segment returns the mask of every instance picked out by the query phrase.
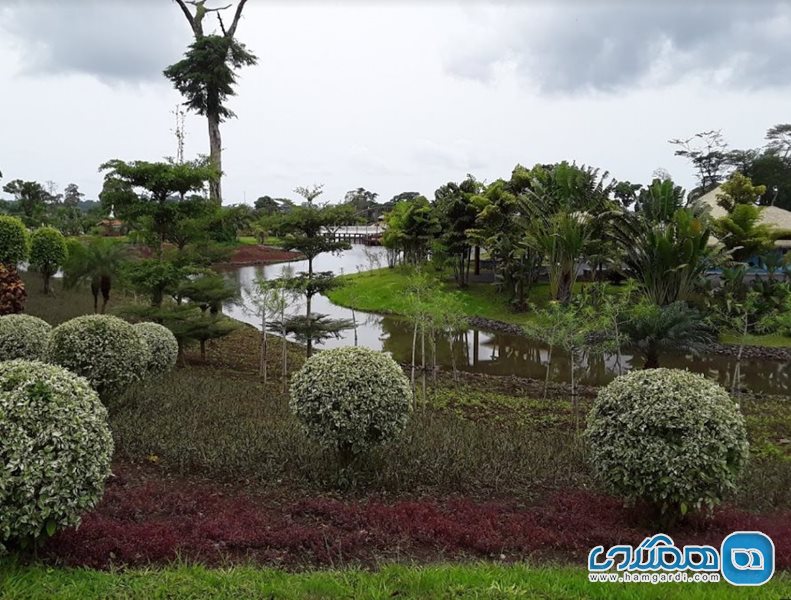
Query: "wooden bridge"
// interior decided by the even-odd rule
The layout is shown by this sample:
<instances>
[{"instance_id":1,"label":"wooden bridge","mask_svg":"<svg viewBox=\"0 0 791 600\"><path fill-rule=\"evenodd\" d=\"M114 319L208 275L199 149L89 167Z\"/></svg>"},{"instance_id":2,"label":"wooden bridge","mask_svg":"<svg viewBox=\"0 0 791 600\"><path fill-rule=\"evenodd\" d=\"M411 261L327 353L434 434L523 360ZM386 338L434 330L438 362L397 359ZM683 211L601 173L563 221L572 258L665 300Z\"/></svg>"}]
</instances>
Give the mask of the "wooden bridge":
<instances>
[{"instance_id":1,"label":"wooden bridge","mask_svg":"<svg viewBox=\"0 0 791 600\"><path fill-rule=\"evenodd\" d=\"M381 226L367 225L354 226L344 227L334 231L325 231L325 236L338 241L348 241L354 243L360 243L369 246L380 246L382 238L383 231Z\"/></svg>"}]
</instances>

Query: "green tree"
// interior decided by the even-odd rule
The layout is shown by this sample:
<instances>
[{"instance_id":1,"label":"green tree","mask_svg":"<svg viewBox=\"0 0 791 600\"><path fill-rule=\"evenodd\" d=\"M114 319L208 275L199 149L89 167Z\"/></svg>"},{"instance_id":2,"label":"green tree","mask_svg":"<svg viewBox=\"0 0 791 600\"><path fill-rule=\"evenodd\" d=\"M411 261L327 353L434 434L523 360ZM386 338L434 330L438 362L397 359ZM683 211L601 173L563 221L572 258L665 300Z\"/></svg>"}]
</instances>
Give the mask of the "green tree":
<instances>
[{"instance_id":1,"label":"green tree","mask_svg":"<svg viewBox=\"0 0 791 600\"><path fill-rule=\"evenodd\" d=\"M151 242L161 258L164 243L173 232L174 228L183 216L185 209L178 200L182 200L186 194L204 189L207 183L216 180L218 176L214 167L202 161L181 163L137 161L127 162L115 159L101 165L100 170L105 171L105 184L101 199L108 210L111 206L120 218L140 222L150 237Z\"/></svg>"},{"instance_id":2,"label":"green tree","mask_svg":"<svg viewBox=\"0 0 791 600\"><path fill-rule=\"evenodd\" d=\"M93 238L84 242L74 239L67 240L67 258L63 265L64 275L64 287L73 288L84 283L88 283L94 299L94 312L104 313L110 298L113 280L118 277L127 259L127 251L126 246L108 238ZM100 293L103 299L101 308L99 308L98 300Z\"/></svg>"},{"instance_id":3,"label":"green tree","mask_svg":"<svg viewBox=\"0 0 791 600\"><path fill-rule=\"evenodd\" d=\"M756 205L760 199L766 192L766 186L760 185L754 185L749 177L744 176L740 172L736 171L730 175L727 181L721 185L722 192L717 194L717 201L720 206L729 212L733 211L734 207L738 205Z\"/></svg>"},{"instance_id":4,"label":"green tree","mask_svg":"<svg viewBox=\"0 0 791 600\"><path fill-rule=\"evenodd\" d=\"M681 207L683 195L671 182L655 180L640 198L635 212L617 211L611 214L609 231L620 251L622 267L626 275L636 280L644 294L654 303L661 306L688 299L694 290L699 285L706 270L716 265L721 258L719 248L709 244L711 227L700 208L695 205Z\"/></svg>"},{"instance_id":5,"label":"green tree","mask_svg":"<svg viewBox=\"0 0 791 600\"><path fill-rule=\"evenodd\" d=\"M458 286L463 288L468 284L472 250L475 245L475 238L470 234L476 223L476 219L486 202L480 196L484 186L469 174L466 179L459 184L449 182L436 190L433 208L440 225L437 249L450 260Z\"/></svg>"},{"instance_id":6,"label":"green tree","mask_svg":"<svg viewBox=\"0 0 791 600\"><path fill-rule=\"evenodd\" d=\"M400 255L405 263L415 266L427 261L432 241L440 231L440 224L427 199L421 195L409 200L403 200L395 204L392 211L384 215L386 226L383 236L382 243L388 250L388 260L389 266L394 267Z\"/></svg>"},{"instance_id":7,"label":"green tree","mask_svg":"<svg viewBox=\"0 0 791 600\"><path fill-rule=\"evenodd\" d=\"M0 264L4 265L9 268L15 268L20 263L28 259L30 248L30 237L27 230L22 221L18 218L10 216L0 216Z\"/></svg>"},{"instance_id":8,"label":"green tree","mask_svg":"<svg viewBox=\"0 0 791 600\"><path fill-rule=\"evenodd\" d=\"M678 148L674 154L688 159L695 170L699 186L689 194L696 198L715 188L722 180L728 164L728 156L727 147L720 130L710 130L698 133L689 138L683 139L673 139L668 142Z\"/></svg>"},{"instance_id":9,"label":"green tree","mask_svg":"<svg viewBox=\"0 0 791 600\"><path fill-rule=\"evenodd\" d=\"M293 289L300 291L306 297L306 313L304 319L295 319L290 322L290 328L300 339L305 341L307 356L311 357L314 341L324 339L327 332L334 336L332 323L323 315L314 315L312 311L312 299L316 294L323 293L337 283L331 272L314 273L313 262L318 255L327 252L339 252L350 247L347 242L335 241L332 237L324 235L328 228L337 227L343 220L335 208L327 205L319 206L314 202L322 193L322 186L313 186L308 188L301 187L294 190L307 201L303 206L296 207L284 216L279 228L283 235L283 248L299 250L306 257L309 270L292 279ZM339 329L348 328L344 320L337 323Z\"/></svg>"},{"instance_id":10,"label":"green tree","mask_svg":"<svg viewBox=\"0 0 791 600\"><path fill-rule=\"evenodd\" d=\"M659 368L659 353L664 350L675 352L699 352L716 341L716 332L706 323L704 318L697 310L689 308L684 302L675 302L662 306L655 304L649 299L644 299L630 310L623 325L623 330L630 342L642 355L644 359L643 369Z\"/></svg>"},{"instance_id":11,"label":"green tree","mask_svg":"<svg viewBox=\"0 0 791 600\"><path fill-rule=\"evenodd\" d=\"M219 123L236 115L226 105L228 97L235 95L236 71L242 67L256 64L258 58L234 37L247 0L239 0L231 25L226 30L219 12L224 8L214 9L206 8L204 0L195 0L189 3L195 6L195 12L191 13L184 0L176 0L191 28L195 38L182 60L169 66L163 73L186 99L185 106L200 115L206 116L208 122L210 149L210 163L218 174L217 178L210 181L210 197L218 204L222 203L221 181L222 171L222 144ZM208 12L217 12L222 35L204 34L203 20Z\"/></svg>"},{"instance_id":12,"label":"green tree","mask_svg":"<svg viewBox=\"0 0 791 600\"><path fill-rule=\"evenodd\" d=\"M760 256L771 251L774 247L773 226L761 223L761 216L762 208L753 204L739 204L734 205L729 214L715 221L714 228L721 242L731 251L731 255L734 260L743 262L754 256Z\"/></svg>"},{"instance_id":13,"label":"green tree","mask_svg":"<svg viewBox=\"0 0 791 600\"><path fill-rule=\"evenodd\" d=\"M41 227L35 231L31 237L30 266L42 275L44 294L50 294L50 279L64 263L67 257L67 250L65 238L61 232L52 227Z\"/></svg>"},{"instance_id":14,"label":"green tree","mask_svg":"<svg viewBox=\"0 0 791 600\"><path fill-rule=\"evenodd\" d=\"M31 227L41 225L45 218L45 214L48 203L52 202L53 198L51 194L46 190L42 184L34 181L25 181L18 179L8 182L3 188L3 191L12 195L17 204L26 225Z\"/></svg>"}]
</instances>

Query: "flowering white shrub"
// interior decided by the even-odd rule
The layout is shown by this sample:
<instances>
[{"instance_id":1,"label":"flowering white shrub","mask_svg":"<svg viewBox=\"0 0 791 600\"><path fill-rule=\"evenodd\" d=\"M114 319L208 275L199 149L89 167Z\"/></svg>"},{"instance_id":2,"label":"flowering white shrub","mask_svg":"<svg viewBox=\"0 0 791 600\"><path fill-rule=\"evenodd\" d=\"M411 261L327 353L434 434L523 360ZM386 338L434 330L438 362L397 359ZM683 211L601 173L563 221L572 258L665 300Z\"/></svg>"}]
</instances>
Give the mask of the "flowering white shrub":
<instances>
[{"instance_id":1,"label":"flowering white shrub","mask_svg":"<svg viewBox=\"0 0 791 600\"><path fill-rule=\"evenodd\" d=\"M303 424L307 432L325 446L336 448L346 455L353 455L372 446L392 439L403 431L408 419L412 394L409 382L398 365L389 355L358 347L349 347L323 351L311 357L292 378L290 405L292 411Z\"/></svg>"},{"instance_id":2,"label":"flowering white shrub","mask_svg":"<svg viewBox=\"0 0 791 600\"><path fill-rule=\"evenodd\" d=\"M127 386L140 380L145 374L150 355L148 347L142 336L132 325L121 319L110 315L89 315L75 318L56 327L51 331L47 354L49 362L60 365L87 379L104 400L123 391Z\"/></svg>"},{"instance_id":3,"label":"flowering white shrub","mask_svg":"<svg viewBox=\"0 0 791 600\"><path fill-rule=\"evenodd\" d=\"M41 319L30 315L20 314L8 314L0 317L0 361L18 359L41 360L45 358L51 326Z\"/></svg>"},{"instance_id":4,"label":"flowering white shrub","mask_svg":"<svg viewBox=\"0 0 791 600\"><path fill-rule=\"evenodd\" d=\"M178 343L173 333L167 328L159 324L151 322L142 322L133 326L146 342L150 354L147 366L147 375L158 376L166 373L175 367L178 355Z\"/></svg>"},{"instance_id":5,"label":"flowering white shrub","mask_svg":"<svg viewBox=\"0 0 791 600\"><path fill-rule=\"evenodd\" d=\"M5 551L5 543L31 540L79 523L81 514L95 506L103 494L105 480L109 474L113 443L107 420L107 413L97 394L84 379L60 367L36 361L15 360L0 363L0 456L3 460L0 470L0 551Z\"/></svg>"},{"instance_id":6,"label":"flowering white shrub","mask_svg":"<svg viewBox=\"0 0 791 600\"><path fill-rule=\"evenodd\" d=\"M641 499L651 502L665 513L679 511L683 516L688 510L714 507L729 492L735 489L735 481L746 463L748 456L748 445L744 421L739 406L722 387L700 375L674 369L650 369L633 371L616 379L600 391L589 415L586 436L590 446L592 463L597 474L616 493L631 501Z\"/></svg>"}]
</instances>

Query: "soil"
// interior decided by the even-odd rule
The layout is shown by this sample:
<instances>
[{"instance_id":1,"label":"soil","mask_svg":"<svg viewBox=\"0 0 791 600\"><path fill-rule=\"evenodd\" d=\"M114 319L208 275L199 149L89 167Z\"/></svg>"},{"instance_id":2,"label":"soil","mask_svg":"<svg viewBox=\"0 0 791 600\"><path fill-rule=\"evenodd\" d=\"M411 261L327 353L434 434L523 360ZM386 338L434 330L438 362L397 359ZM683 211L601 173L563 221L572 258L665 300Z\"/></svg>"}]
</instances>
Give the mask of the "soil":
<instances>
[{"instance_id":1,"label":"soil","mask_svg":"<svg viewBox=\"0 0 791 600\"><path fill-rule=\"evenodd\" d=\"M260 245L245 245L237 248L228 261L217 266L230 267L235 267L265 265L275 263L302 260L304 257L301 253L270 246Z\"/></svg>"}]
</instances>

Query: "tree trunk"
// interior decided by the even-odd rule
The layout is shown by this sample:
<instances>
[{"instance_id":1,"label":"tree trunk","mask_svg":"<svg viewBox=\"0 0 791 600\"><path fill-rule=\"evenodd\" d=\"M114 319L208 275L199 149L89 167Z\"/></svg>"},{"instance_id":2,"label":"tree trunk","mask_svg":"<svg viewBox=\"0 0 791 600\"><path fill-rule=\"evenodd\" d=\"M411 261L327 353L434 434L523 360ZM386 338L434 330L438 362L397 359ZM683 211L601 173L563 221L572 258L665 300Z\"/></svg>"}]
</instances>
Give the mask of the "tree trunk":
<instances>
[{"instance_id":1,"label":"tree trunk","mask_svg":"<svg viewBox=\"0 0 791 600\"><path fill-rule=\"evenodd\" d=\"M282 362L283 378L282 389L283 393L287 393L287 366L287 342L286 335L287 335L285 327L282 327L281 331L282 337ZM285 323L285 318L284 313L281 313L281 323Z\"/></svg>"},{"instance_id":2,"label":"tree trunk","mask_svg":"<svg viewBox=\"0 0 791 600\"><path fill-rule=\"evenodd\" d=\"M267 330L266 308L262 309L262 328L260 353L259 374L263 379L264 386L267 384Z\"/></svg>"},{"instance_id":3,"label":"tree trunk","mask_svg":"<svg viewBox=\"0 0 791 600\"><path fill-rule=\"evenodd\" d=\"M553 349L551 344L549 347L547 363L544 388L543 399L545 400L547 396L548 388L550 377L551 369L552 351Z\"/></svg>"},{"instance_id":4,"label":"tree trunk","mask_svg":"<svg viewBox=\"0 0 791 600\"><path fill-rule=\"evenodd\" d=\"M652 369L659 368L659 361L658 352L655 347L649 347L646 351L646 359L643 368L646 369Z\"/></svg>"},{"instance_id":5,"label":"tree trunk","mask_svg":"<svg viewBox=\"0 0 791 600\"><path fill-rule=\"evenodd\" d=\"M200 353L202 362L206 362L206 341L202 339L201 341L200 339Z\"/></svg>"},{"instance_id":6,"label":"tree trunk","mask_svg":"<svg viewBox=\"0 0 791 600\"><path fill-rule=\"evenodd\" d=\"M51 275L50 275L49 271L46 271L42 272L43 281L44 285L43 292L46 296L50 294L50 279Z\"/></svg>"},{"instance_id":7,"label":"tree trunk","mask_svg":"<svg viewBox=\"0 0 791 600\"><path fill-rule=\"evenodd\" d=\"M480 246L475 245L475 264L474 273L476 276L481 274L480 273Z\"/></svg>"},{"instance_id":8,"label":"tree trunk","mask_svg":"<svg viewBox=\"0 0 791 600\"><path fill-rule=\"evenodd\" d=\"M413 395L415 392L415 379L416 357L416 346L417 338L418 322L416 318L414 326L412 343L411 366L411 383L413 391Z\"/></svg>"},{"instance_id":9,"label":"tree trunk","mask_svg":"<svg viewBox=\"0 0 791 600\"><path fill-rule=\"evenodd\" d=\"M111 284L112 281L110 277L105 275L100 277L99 284L99 288L102 294L103 302L101 309L101 313L104 314L108 303L110 298Z\"/></svg>"},{"instance_id":10,"label":"tree trunk","mask_svg":"<svg viewBox=\"0 0 791 600\"><path fill-rule=\"evenodd\" d=\"M220 119L218 114L212 114L207 115L210 146L210 162L217 172L217 176L216 180L209 183L209 191L210 199L218 205L222 204L221 184L222 170L222 144L220 130Z\"/></svg>"}]
</instances>

